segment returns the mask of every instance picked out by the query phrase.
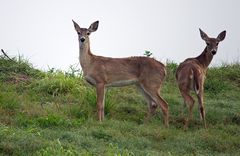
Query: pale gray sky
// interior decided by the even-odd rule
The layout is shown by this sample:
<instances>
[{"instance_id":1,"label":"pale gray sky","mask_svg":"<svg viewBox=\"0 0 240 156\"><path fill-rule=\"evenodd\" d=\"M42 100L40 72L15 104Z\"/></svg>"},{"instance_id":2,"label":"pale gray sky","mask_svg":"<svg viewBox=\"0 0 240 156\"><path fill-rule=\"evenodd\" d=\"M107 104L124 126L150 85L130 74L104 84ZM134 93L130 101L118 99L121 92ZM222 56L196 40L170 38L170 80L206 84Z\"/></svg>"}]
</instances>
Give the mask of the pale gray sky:
<instances>
[{"instance_id":1,"label":"pale gray sky","mask_svg":"<svg viewBox=\"0 0 240 156\"><path fill-rule=\"evenodd\" d=\"M89 27L92 22L99 20L99 26L97 31L91 34L91 49L94 54L113 57L120 57L139 56L143 54L145 50L149 50L153 53L155 58L165 63L167 59L172 60L178 63L189 57L193 57L199 55L203 50L205 46L204 42L200 37L198 28L200 28L212 37L216 37L221 31L226 30L227 34L225 39L219 46L219 50L212 63L214 65L224 62L232 62L240 59L240 23L239 19L240 13L240 1L236 0L203 0L199 1L189 0L37 0L0 0L0 19L1 23L0 28L0 48L4 49L11 56L15 56L21 54L37 67L41 69L48 69L48 66L64 70L68 69L70 65L78 63L78 44L77 35L75 31L71 20L73 19L82 27Z\"/></svg>"}]
</instances>

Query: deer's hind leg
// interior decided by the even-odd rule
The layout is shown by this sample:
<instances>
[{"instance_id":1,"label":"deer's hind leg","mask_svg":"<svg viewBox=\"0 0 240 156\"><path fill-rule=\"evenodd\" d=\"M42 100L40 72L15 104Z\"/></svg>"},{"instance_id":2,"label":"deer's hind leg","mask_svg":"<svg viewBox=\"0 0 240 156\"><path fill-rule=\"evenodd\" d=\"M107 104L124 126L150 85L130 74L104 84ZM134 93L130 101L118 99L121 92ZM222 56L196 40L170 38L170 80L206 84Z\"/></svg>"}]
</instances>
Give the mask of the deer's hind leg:
<instances>
[{"instance_id":1,"label":"deer's hind leg","mask_svg":"<svg viewBox=\"0 0 240 156\"><path fill-rule=\"evenodd\" d=\"M180 89L181 94L184 100L184 103L187 107L188 105L188 112L189 110L188 117L187 116L186 121L184 127L187 128L189 124L189 123L192 119L192 114L193 108L195 101L191 95L190 96L190 91L186 90L182 90Z\"/></svg>"},{"instance_id":2,"label":"deer's hind leg","mask_svg":"<svg viewBox=\"0 0 240 156\"><path fill-rule=\"evenodd\" d=\"M168 111L168 105L166 101L161 97L159 92L160 90L160 86L158 87L152 83L153 84L149 83L145 83L141 85L141 87L145 92L151 99L151 101L160 106L161 109L163 113L164 121L165 126L167 127L169 126L169 122L168 120L169 116ZM151 108L155 111L156 108Z\"/></svg>"},{"instance_id":3,"label":"deer's hind leg","mask_svg":"<svg viewBox=\"0 0 240 156\"><path fill-rule=\"evenodd\" d=\"M207 128L205 116L205 110L203 100L203 88L204 87L200 88L199 93L198 91L197 95L199 106L200 116L203 122L205 128Z\"/></svg>"},{"instance_id":4,"label":"deer's hind leg","mask_svg":"<svg viewBox=\"0 0 240 156\"><path fill-rule=\"evenodd\" d=\"M143 95L145 100L146 100L148 107L148 111L147 118L145 120L146 122L150 122L149 121L155 113L157 108L157 105L149 95L144 89L145 88L143 88L139 85L137 85L138 88Z\"/></svg>"}]
</instances>

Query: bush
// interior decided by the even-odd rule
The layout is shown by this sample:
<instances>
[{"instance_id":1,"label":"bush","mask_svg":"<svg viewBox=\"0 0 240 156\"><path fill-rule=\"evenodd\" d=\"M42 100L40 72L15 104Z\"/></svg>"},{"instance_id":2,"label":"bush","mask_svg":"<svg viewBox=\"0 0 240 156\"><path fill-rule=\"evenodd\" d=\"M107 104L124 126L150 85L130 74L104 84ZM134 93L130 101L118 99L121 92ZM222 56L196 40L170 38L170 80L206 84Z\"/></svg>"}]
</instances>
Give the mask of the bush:
<instances>
[{"instance_id":1,"label":"bush","mask_svg":"<svg viewBox=\"0 0 240 156\"><path fill-rule=\"evenodd\" d=\"M64 148L61 143L59 139L58 139L52 143L52 145L44 149L42 149L36 152L36 155L39 156L54 156L52 155L59 156L74 156L79 155L79 152L72 148Z\"/></svg>"},{"instance_id":2,"label":"bush","mask_svg":"<svg viewBox=\"0 0 240 156\"><path fill-rule=\"evenodd\" d=\"M122 156L135 156L134 152L132 152L127 149L123 148L124 149L120 148L119 147L117 144L114 144L110 143L107 149L106 154L107 155Z\"/></svg>"},{"instance_id":3,"label":"bush","mask_svg":"<svg viewBox=\"0 0 240 156\"><path fill-rule=\"evenodd\" d=\"M65 76L65 74L61 72L56 72L58 73L46 74L45 78L41 79L42 80L37 81L31 85L32 89L33 87L35 91L38 92L46 93L51 95L56 96L60 94L73 93L71 92L75 89L76 91L76 87L80 86L80 79L69 77Z\"/></svg>"},{"instance_id":4,"label":"bush","mask_svg":"<svg viewBox=\"0 0 240 156\"><path fill-rule=\"evenodd\" d=\"M15 77L28 78L28 77L35 78L39 78L43 77L44 73L39 70L35 69L32 64L31 64L25 59L21 56L17 57L19 58L13 58L10 60L4 57L0 57L0 70L1 74L0 76L0 80L4 81L8 81L15 78Z\"/></svg>"},{"instance_id":5,"label":"bush","mask_svg":"<svg viewBox=\"0 0 240 156\"><path fill-rule=\"evenodd\" d=\"M2 107L4 109L8 110L13 111L19 108L20 106L20 100L18 98L17 94L14 92L0 92L0 107Z\"/></svg>"}]
</instances>

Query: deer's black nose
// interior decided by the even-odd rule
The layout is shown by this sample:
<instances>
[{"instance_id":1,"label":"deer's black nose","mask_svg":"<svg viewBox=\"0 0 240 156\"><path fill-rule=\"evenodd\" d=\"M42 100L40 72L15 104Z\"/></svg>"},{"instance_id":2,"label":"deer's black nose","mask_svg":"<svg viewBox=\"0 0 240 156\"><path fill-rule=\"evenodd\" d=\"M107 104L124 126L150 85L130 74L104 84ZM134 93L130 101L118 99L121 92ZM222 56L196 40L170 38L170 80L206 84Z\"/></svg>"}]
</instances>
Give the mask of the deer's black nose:
<instances>
[{"instance_id":1,"label":"deer's black nose","mask_svg":"<svg viewBox=\"0 0 240 156\"><path fill-rule=\"evenodd\" d=\"M211 55L215 55L216 53L216 51L214 50L210 52L213 54Z\"/></svg>"},{"instance_id":2,"label":"deer's black nose","mask_svg":"<svg viewBox=\"0 0 240 156\"><path fill-rule=\"evenodd\" d=\"M81 38L80 41L83 42L85 41L85 38Z\"/></svg>"}]
</instances>

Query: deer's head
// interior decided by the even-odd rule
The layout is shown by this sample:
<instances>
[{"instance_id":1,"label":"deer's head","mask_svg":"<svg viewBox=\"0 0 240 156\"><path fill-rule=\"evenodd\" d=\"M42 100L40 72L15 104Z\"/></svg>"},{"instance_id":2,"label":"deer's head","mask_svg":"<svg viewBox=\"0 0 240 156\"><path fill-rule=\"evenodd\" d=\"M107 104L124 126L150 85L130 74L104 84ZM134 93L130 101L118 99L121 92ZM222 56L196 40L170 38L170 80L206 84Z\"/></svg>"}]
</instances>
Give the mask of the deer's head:
<instances>
[{"instance_id":1,"label":"deer's head","mask_svg":"<svg viewBox=\"0 0 240 156\"><path fill-rule=\"evenodd\" d=\"M208 35L200 29L199 28L200 32L201 38L205 41L207 46L206 45L207 52L213 56L214 55L217 53L218 46L219 42L223 41L224 40L226 35L226 31L221 32L217 37L218 38L212 38L208 37Z\"/></svg>"},{"instance_id":2,"label":"deer's head","mask_svg":"<svg viewBox=\"0 0 240 156\"><path fill-rule=\"evenodd\" d=\"M79 41L81 43L83 43L89 40L89 35L93 32L97 30L98 28L99 21L95 21L95 22L91 24L89 28L80 28L80 27L76 22L72 20L74 24L75 29L78 35Z\"/></svg>"}]
</instances>

